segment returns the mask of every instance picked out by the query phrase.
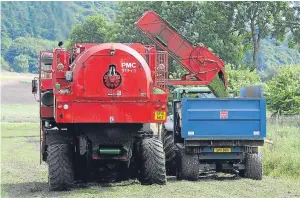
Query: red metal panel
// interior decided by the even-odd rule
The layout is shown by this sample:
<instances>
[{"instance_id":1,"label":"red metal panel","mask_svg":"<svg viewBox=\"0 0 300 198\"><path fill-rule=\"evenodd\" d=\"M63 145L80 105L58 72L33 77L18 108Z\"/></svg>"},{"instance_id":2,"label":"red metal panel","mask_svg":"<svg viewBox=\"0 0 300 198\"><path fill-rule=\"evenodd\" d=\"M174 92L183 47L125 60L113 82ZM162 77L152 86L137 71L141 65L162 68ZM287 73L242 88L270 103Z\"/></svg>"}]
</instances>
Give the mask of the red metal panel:
<instances>
[{"instance_id":1,"label":"red metal panel","mask_svg":"<svg viewBox=\"0 0 300 198\"><path fill-rule=\"evenodd\" d=\"M169 52L170 55L180 64L190 72L187 76L196 78L201 81L205 81L205 84L209 84L214 77L219 73L223 74L225 86L227 87L227 84L224 73L224 65L223 61L210 51L204 46L195 47L186 39L182 36L170 25L165 21L160 18L156 13L152 11L148 11L136 22L136 26L149 37L152 41L163 49Z\"/></svg>"},{"instance_id":2,"label":"red metal panel","mask_svg":"<svg viewBox=\"0 0 300 198\"><path fill-rule=\"evenodd\" d=\"M84 52L75 62L76 66L73 71L73 79L72 90L77 97L78 98L97 98L107 100L112 100L111 97L116 97L115 100L135 99L146 98L150 99L150 83L152 83L151 74L149 67L144 58L136 51L134 49L122 44L116 43L107 43L105 44L97 45ZM121 79L119 84L118 82L115 88L109 89L105 83L105 78L109 78L111 65L114 65L113 70L117 77ZM116 50L114 55L110 55L110 50L112 49Z\"/></svg>"},{"instance_id":3,"label":"red metal panel","mask_svg":"<svg viewBox=\"0 0 300 198\"><path fill-rule=\"evenodd\" d=\"M160 120L158 121L154 119L154 113L156 105L165 105L165 103L156 103L158 104L150 103L139 102L131 103L125 103L121 102L111 103L106 102L106 103L93 102L89 103L76 103L60 102L56 105L62 107L56 110L56 121L59 123L146 123L153 122L162 123L166 120ZM64 109L63 106L68 103L68 109ZM163 111L161 110L155 110L158 111ZM163 110L164 112L167 110Z\"/></svg>"},{"instance_id":4,"label":"red metal panel","mask_svg":"<svg viewBox=\"0 0 300 198\"><path fill-rule=\"evenodd\" d=\"M41 106L40 109L41 118L53 118L54 114L53 113L53 107L51 107Z\"/></svg>"},{"instance_id":5,"label":"red metal panel","mask_svg":"<svg viewBox=\"0 0 300 198\"><path fill-rule=\"evenodd\" d=\"M52 84L52 79L40 79L40 89L41 91L45 91L48 90L53 89Z\"/></svg>"}]
</instances>

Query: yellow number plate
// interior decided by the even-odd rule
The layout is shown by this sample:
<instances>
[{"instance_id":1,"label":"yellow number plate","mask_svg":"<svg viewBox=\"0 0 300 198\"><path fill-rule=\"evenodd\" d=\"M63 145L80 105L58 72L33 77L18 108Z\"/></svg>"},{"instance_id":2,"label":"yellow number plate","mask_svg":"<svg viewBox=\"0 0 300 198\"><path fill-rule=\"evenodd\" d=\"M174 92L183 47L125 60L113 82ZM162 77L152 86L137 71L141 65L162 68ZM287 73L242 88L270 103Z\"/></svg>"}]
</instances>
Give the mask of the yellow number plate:
<instances>
[{"instance_id":1,"label":"yellow number plate","mask_svg":"<svg viewBox=\"0 0 300 198\"><path fill-rule=\"evenodd\" d=\"M231 152L231 148L214 148L214 152Z\"/></svg>"},{"instance_id":2,"label":"yellow number plate","mask_svg":"<svg viewBox=\"0 0 300 198\"><path fill-rule=\"evenodd\" d=\"M156 111L155 114L155 120L165 120L166 118L166 112L158 111Z\"/></svg>"}]
</instances>

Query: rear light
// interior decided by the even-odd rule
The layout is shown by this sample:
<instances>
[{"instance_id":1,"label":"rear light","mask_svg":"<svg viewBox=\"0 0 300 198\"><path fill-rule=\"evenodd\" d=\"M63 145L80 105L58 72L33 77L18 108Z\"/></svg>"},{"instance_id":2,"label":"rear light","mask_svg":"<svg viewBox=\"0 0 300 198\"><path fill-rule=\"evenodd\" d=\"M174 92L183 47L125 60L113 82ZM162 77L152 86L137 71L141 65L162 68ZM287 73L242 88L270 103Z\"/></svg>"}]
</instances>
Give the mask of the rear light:
<instances>
[{"instance_id":1,"label":"rear light","mask_svg":"<svg viewBox=\"0 0 300 198\"><path fill-rule=\"evenodd\" d=\"M166 110L166 105L162 105L161 108L162 110Z\"/></svg>"},{"instance_id":2,"label":"rear light","mask_svg":"<svg viewBox=\"0 0 300 198\"><path fill-rule=\"evenodd\" d=\"M160 105L155 105L155 109L158 110L160 109Z\"/></svg>"},{"instance_id":3,"label":"rear light","mask_svg":"<svg viewBox=\"0 0 300 198\"><path fill-rule=\"evenodd\" d=\"M63 108L62 107L62 105L60 104L56 107L59 109Z\"/></svg>"}]
</instances>

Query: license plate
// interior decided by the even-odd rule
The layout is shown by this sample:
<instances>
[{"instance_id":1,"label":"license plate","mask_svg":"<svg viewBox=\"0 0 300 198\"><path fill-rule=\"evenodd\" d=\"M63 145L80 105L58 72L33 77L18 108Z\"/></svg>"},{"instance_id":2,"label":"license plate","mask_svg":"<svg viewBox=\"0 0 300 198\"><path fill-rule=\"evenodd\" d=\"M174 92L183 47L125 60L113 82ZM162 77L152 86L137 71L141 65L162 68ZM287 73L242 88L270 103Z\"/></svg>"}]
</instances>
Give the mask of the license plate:
<instances>
[{"instance_id":1,"label":"license plate","mask_svg":"<svg viewBox=\"0 0 300 198\"><path fill-rule=\"evenodd\" d=\"M166 118L166 112L158 111L156 111L155 114L155 120L165 120Z\"/></svg>"},{"instance_id":2,"label":"license plate","mask_svg":"<svg viewBox=\"0 0 300 198\"><path fill-rule=\"evenodd\" d=\"M214 148L214 152L231 152L231 148Z\"/></svg>"}]
</instances>

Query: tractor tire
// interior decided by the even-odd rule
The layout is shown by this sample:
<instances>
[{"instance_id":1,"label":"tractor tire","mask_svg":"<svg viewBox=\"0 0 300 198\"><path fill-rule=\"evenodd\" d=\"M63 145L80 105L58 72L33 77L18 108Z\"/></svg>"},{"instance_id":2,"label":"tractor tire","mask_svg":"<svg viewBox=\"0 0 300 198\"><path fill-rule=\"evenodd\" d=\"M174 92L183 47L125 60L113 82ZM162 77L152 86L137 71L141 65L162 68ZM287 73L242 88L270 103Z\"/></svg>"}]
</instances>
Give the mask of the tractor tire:
<instances>
[{"instance_id":1,"label":"tractor tire","mask_svg":"<svg viewBox=\"0 0 300 198\"><path fill-rule=\"evenodd\" d=\"M166 176L165 161L165 157L163 147L163 145L161 141L155 138L146 138L141 141L141 145L140 149L141 153L141 183L144 184L148 185L153 184L158 184L162 185L166 184Z\"/></svg>"},{"instance_id":2,"label":"tractor tire","mask_svg":"<svg viewBox=\"0 0 300 198\"><path fill-rule=\"evenodd\" d=\"M166 167L167 175L175 176L176 174L176 148L174 142L173 132L165 129L164 128L162 134L164 150L166 157Z\"/></svg>"},{"instance_id":3,"label":"tractor tire","mask_svg":"<svg viewBox=\"0 0 300 198\"><path fill-rule=\"evenodd\" d=\"M200 166L199 160L197 155L188 155L186 154L184 149L182 149L176 152L178 152L178 163L177 178L178 180L182 180L197 181L199 177L199 164Z\"/></svg>"},{"instance_id":4,"label":"tractor tire","mask_svg":"<svg viewBox=\"0 0 300 198\"><path fill-rule=\"evenodd\" d=\"M49 190L53 191L62 190L66 190L72 187L72 186L74 182L74 176L72 158L72 154L70 146L67 144L53 144L48 147L48 178Z\"/></svg>"},{"instance_id":5,"label":"tractor tire","mask_svg":"<svg viewBox=\"0 0 300 198\"><path fill-rule=\"evenodd\" d=\"M245 167L246 169L239 172L239 175L242 177L244 177L256 180L261 180L262 178L262 156L260 152L256 153L247 153L247 154L245 162Z\"/></svg>"}]
</instances>

